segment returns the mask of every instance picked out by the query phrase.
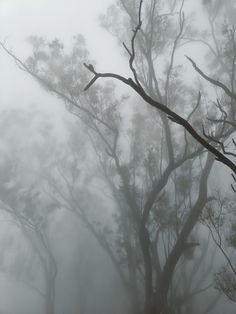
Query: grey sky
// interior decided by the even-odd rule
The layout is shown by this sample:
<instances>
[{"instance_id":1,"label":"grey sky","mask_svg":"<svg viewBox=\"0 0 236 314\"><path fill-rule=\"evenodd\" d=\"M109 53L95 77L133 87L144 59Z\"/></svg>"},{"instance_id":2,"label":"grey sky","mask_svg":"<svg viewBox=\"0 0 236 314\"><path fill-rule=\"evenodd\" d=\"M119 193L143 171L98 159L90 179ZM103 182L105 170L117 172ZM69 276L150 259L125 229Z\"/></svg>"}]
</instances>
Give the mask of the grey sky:
<instances>
[{"instance_id":1,"label":"grey sky","mask_svg":"<svg viewBox=\"0 0 236 314\"><path fill-rule=\"evenodd\" d=\"M121 55L122 47L117 46L115 41L110 34L99 26L99 15L105 12L107 7L115 1L111 0L22 0L0 0L0 40L6 42L6 46L11 49L18 56L24 60L30 53L30 46L26 43L26 38L31 35L37 35L45 37L49 39L56 37L60 39L67 45L69 45L73 36L79 33L83 34L86 39L88 46L92 56L96 61L100 70L105 71L113 71L121 73L128 73L127 63ZM57 103L56 99L47 95L29 76L23 73L16 67L14 63L4 52L0 50L0 109L12 106L21 106L35 103L48 106L48 101L50 101L50 107L53 107L52 103ZM188 0L185 5L184 11L188 14L189 10L194 10L197 6L197 1ZM185 66L189 66L184 57L182 50L178 57ZM191 56L199 55L198 50L191 51ZM189 48L185 47L188 54Z\"/></svg>"},{"instance_id":2,"label":"grey sky","mask_svg":"<svg viewBox=\"0 0 236 314\"><path fill-rule=\"evenodd\" d=\"M0 0L0 40L5 41L7 46L18 56L23 59L29 55L30 51L26 39L29 35L39 35L50 39L56 37L60 38L64 43L69 45L74 34L82 33L85 37L93 58L95 58L99 66L108 70L120 70L121 58L115 42L108 33L99 26L99 15L105 12L112 0L88 0L86 1L78 0ZM12 60L2 51L0 51L0 79L1 83L0 92L0 108L5 108L11 106L21 106L25 104L40 103L48 102L49 96L42 92L41 88L27 75L23 73L17 68ZM55 98L50 98L50 102L55 102ZM113 61L116 57L116 62Z\"/></svg>"},{"instance_id":3,"label":"grey sky","mask_svg":"<svg viewBox=\"0 0 236 314\"><path fill-rule=\"evenodd\" d=\"M99 25L99 14L105 13L106 9L110 4L115 2L115 0L0 0L0 40L5 42L6 46L10 49L23 60L30 54L30 46L26 43L26 38L31 35L37 35L45 37L49 39L57 37L62 40L65 45L69 45L73 36L80 33L85 37L92 57L96 60L98 67L102 71L128 73L127 61L123 57L121 52L123 48L118 46L109 33L102 29ZM57 98L46 93L42 89L29 75L24 73L17 68L14 62L4 51L0 49L0 115L2 109L13 107L23 108L27 106L36 104L45 109L54 112L59 117L61 113L69 115L65 111L63 103L59 107ZM198 76L183 55L186 53L192 57L198 62L202 57L204 53L202 48L199 44L195 44L194 48L189 46L184 47L177 55L177 61L182 62L185 69L189 69L189 71L185 71L185 75L192 78ZM201 0L186 0L186 8L183 10L187 13L198 6ZM225 185L225 189L229 186L231 178L228 174L228 181ZM227 170L222 169L222 177ZM0 291L4 290L0 284ZM201 16L199 21L204 21ZM0 275L0 281L3 280ZM8 290L12 289L11 285Z\"/></svg>"}]
</instances>

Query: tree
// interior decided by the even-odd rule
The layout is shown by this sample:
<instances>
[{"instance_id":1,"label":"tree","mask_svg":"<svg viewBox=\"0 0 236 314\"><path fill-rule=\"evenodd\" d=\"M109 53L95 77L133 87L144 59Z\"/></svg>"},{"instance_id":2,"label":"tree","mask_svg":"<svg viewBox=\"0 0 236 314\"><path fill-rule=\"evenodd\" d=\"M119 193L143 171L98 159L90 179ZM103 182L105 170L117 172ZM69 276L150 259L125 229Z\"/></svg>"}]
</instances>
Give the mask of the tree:
<instances>
[{"instance_id":1,"label":"tree","mask_svg":"<svg viewBox=\"0 0 236 314\"><path fill-rule=\"evenodd\" d=\"M40 159L47 158L49 151L44 151L44 157L40 148L50 127L44 116L33 117L33 112L22 111L12 110L1 113L1 168L0 166L1 182L0 196L1 204L1 210L7 213L14 222L30 246L37 258L36 265L29 265L32 269L32 277L37 279L42 271L44 281L43 283L44 287L38 287L31 283L32 278L25 279L26 273L30 270L21 271L21 280L38 293L45 301L45 314L53 314L55 305L55 283L58 269L56 260L54 256L49 237L50 227L50 217L55 209L57 208L57 204L51 202L42 191L42 178L39 174L43 169ZM35 129L39 126L43 128L39 139L35 138ZM25 137L31 130L31 136L28 136L28 141L26 145L25 141ZM16 267L21 267L21 263L25 266L26 262L22 263L16 262ZM36 271L39 262L40 267L40 271ZM19 132L23 136L19 139ZM30 162L27 158L31 155ZM19 268L16 275L19 276ZM37 151L39 156L34 155Z\"/></svg>"},{"instance_id":2,"label":"tree","mask_svg":"<svg viewBox=\"0 0 236 314\"><path fill-rule=\"evenodd\" d=\"M41 39L34 42L34 53L26 65L16 58L18 64L37 79L48 90L58 95L67 105L69 110L80 118L97 136L94 145L105 177L120 208L119 215L119 222L124 238L122 254L126 255L125 259L128 263L129 284L132 288L134 311L143 307L138 305L139 290L144 291L145 313L167 313L170 309L169 293L176 265L183 256L197 245L197 241L191 240L192 233L204 208L209 200L207 184L215 156L235 172L235 164L217 149L219 144L234 132L235 126L225 122L221 126L216 126L214 139L210 138L204 139L196 130L201 124L194 114L198 112L204 118L205 112L201 105L202 98L200 93L196 93L196 105L191 106L193 91L185 86L178 73L179 68L174 66L176 50L185 40L185 21L182 2L177 16L179 28L174 39L172 32L176 24L171 19L174 15L175 6L169 1L170 13L165 12L166 7L160 2L153 1L145 7L145 14L149 17L145 25L141 23L141 1L138 8L132 0L126 4L121 0L121 6L130 29L136 26L130 48L124 46L130 58L129 63L134 79L128 79L112 73L97 73L94 66L86 64L86 68L95 75L92 81L85 87L87 91L99 77L111 77L119 80L131 87L148 103L162 112L158 115L150 109L151 132L147 134L147 138L151 138L154 148L147 143L142 148L137 133L147 128L147 124L142 125L142 119L137 119L136 131L132 143L130 158L125 155L120 122L120 115L117 109L119 102L125 100L113 101L111 105L108 100L115 99L114 94L102 85L96 85L87 95L80 93L86 75L80 60L88 57L82 37L77 38L71 54L64 54L62 45L58 41L46 42ZM161 59L169 48L170 55L160 79L156 79L157 57ZM159 258L156 251L160 247L159 232L163 234L165 244L169 245L166 256ZM194 187L184 186L187 178L194 182ZM187 131L197 140L200 145L190 141ZM172 124L173 121L183 126L185 131L179 131L178 126ZM187 120L182 117L182 107L186 108ZM138 152L134 150L140 148L140 156L134 159ZM172 177L176 178L174 186L171 182ZM172 203L175 196L178 204ZM105 242L107 251L111 247ZM206 155L204 148L210 151ZM173 215L173 221L168 220ZM136 43L140 50L136 50ZM168 198L164 197L168 191Z\"/></svg>"},{"instance_id":3,"label":"tree","mask_svg":"<svg viewBox=\"0 0 236 314\"><path fill-rule=\"evenodd\" d=\"M126 78L118 74L110 73L98 73L92 65L87 65L85 62L84 65L94 76L92 79L84 89L86 91L94 84L97 79L102 78L113 78L118 80L129 86L149 104L167 115L169 119L178 124L182 126L188 133L192 135L194 139L198 142L216 157L220 161L225 164L233 171L233 176L236 172L236 168L234 163L229 159L218 151L209 143L205 139L199 135L193 127L189 123L188 119L184 119L184 118L168 108L167 105L157 101L144 90L138 77L136 70L134 66L135 54L135 40L137 35L141 28L142 24L141 16L142 10L142 5L143 1L140 1L138 12L138 24L135 29L133 36L131 40L131 50L124 44L124 46L128 53L130 57L129 62L130 69L133 74L133 78ZM174 53L176 49L178 41L180 38L183 31L184 21L184 15L182 15L182 9L184 2L183 0L179 14L180 18L180 30L178 34L174 43L170 69L171 69L173 65L173 61ZM220 87L227 93L230 97L235 99L234 93L227 88L224 84L215 80L211 80L211 82ZM187 57L192 63L195 68L199 73L201 72L191 58ZM154 0L154 9L156 3ZM207 75L203 77L207 79Z\"/></svg>"},{"instance_id":4,"label":"tree","mask_svg":"<svg viewBox=\"0 0 236 314\"><path fill-rule=\"evenodd\" d=\"M207 81L214 86L223 89L225 96L222 101L217 100L217 106L221 115L217 117L210 117L208 120L213 124L220 125L229 124L235 127L235 35L235 23L234 16L236 8L235 3L229 0L223 4L219 1L212 1L207 3L207 18L209 23L210 29L207 35L207 40L203 38L195 38L196 41L200 42L208 48L208 57L210 69L213 71L212 75L207 75L191 60L190 60L198 73ZM234 228L235 214L233 208L234 199L230 201L221 197L214 208L208 209L206 217L207 221L206 223L212 235L213 240L226 260L227 266L223 266L221 270L216 275L216 287L226 295L231 301L235 301L235 266L234 257L230 255L227 246L234 248ZM224 153L234 158L235 141L233 137L229 139L228 143L218 142ZM214 134L209 135L205 134L209 139L215 141ZM235 193L235 188L233 184L231 186ZM219 80L213 78L221 76ZM232 173L233 180L235 181L235 177ZM232 143L230 151L230 142ZM232 278L229 280L229 275Z\"/></svg>"},{"instance_id":5,"label":"tree","mask_svg":"<svg viewBox=\"0 0 236 314\"><path fill-rule=\"evenodd\" d=\"M209 230L213 240L216 246L219 250L223 256L227 264L227 265L222 266L220 270L216 273L215 278L215 287L225 295L230 301L236 302L236 288L235 284L236 280L236 274L235 261L234 254L229 252L229 247L235 249L235 217L233 209L232 211L234 200L230 201L220 198L217 200L217 204L208 204L210 205L207 209L205 214L203 218L203 224L206 225Z\"/></svg>"}]
</instances>

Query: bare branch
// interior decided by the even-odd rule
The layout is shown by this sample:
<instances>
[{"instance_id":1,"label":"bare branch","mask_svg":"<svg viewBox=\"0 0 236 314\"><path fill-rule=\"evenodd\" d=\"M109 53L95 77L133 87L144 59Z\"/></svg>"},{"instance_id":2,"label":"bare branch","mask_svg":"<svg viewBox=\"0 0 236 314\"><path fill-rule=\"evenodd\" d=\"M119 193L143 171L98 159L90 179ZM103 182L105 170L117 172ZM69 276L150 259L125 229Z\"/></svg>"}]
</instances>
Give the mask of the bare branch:
<instances>
[{"instance_id":1,"label":"bare branch","mask_svg":"<svg viewBox=\"0 0 236 314\"><path fill-rule=\"evenodd\" d=\"M165 101L167 106L168 104L168 94L169 84L170 80L171 72L173 68L175 54L177 47L179 41L183 32L185 20L184 13L182 13L183 8L184 4L184 0L182 0L182 1L179 13L179 32L174 41L174 42L171 54L170 62L167 73L167 77L165 87Z\"/></svg>"},{"instance_id":2,"label":"bare branch","mask_svg":"<svg viewBox=\"0 0 236 314\"><path fill-rule=\"evenodd\" d=\"M131 78L127 79L117 74L109 73L97 73L93 79L93 83L87 85L91 86L97 79L102 77L108 78L106 77L114 78L124 83L129 86L139 94L143 100L145 100L148 104L162 112L167 114L168 118L174 122L180 125L190 133L194 139L198 142L214 155L218 160L226 165L236 174L236 165L232 161L219 151L201 136L197 132L187 120L169 108L165 105L155 100L148 95L143 89L143 88L136 84Z\"/></svg>"},{"instance_id":3,"label":"bare branch","mask_svg":"<svg viewBox=\"0 0 236 314\"><path fill-rule=\"evenodd\" d=\"M191 63L194 68L201 76L212 84L218 87L219 87L224 90L224 91L228 96L232 98L236 101L236 94L231 91L230 90L226 85L221 82L217 80L213 79L205 74L196 64L190 57L186 56L186 57Z\"/></svg>"},{"instance_id":4,"label":"bare branch","mask_svg":"<svg viewBox=\"0 0 236 314\"><path fill-rule=\"evenodd\" d=\"M140 82L139 82L136 70L133 64L135 59L135 40L138 33L141 28L142 24L141 16L142 12L142 8L143 0L141 0L139 4L138 19L138 24L135 29L134 28L133 35L131 41L131 50L129 49L128 48L124 42L123 45L128 53L130 57L129 61L129 65L134 77L136 84L140 86L141 88Z\"/></svg>"},{"instance_id":5,"label":"bare branch","mask_svg":"<svg viewBox=\"0 0 236 314\"><path fill-rule=\"evenodd\" d=\"M84 91L86 91L94 84L97 79L102 78L113 78L123 82L124 83L128 85L129 85L129 80L133 80L131 79L127 79L120 75L112 73L99 73L94 70L94 66L92 70L91 67L85 63L84 64L84 65L90 72L94 74L94 76L91 80L86 86L84 89Z\"/></svg>"}]
</instances>

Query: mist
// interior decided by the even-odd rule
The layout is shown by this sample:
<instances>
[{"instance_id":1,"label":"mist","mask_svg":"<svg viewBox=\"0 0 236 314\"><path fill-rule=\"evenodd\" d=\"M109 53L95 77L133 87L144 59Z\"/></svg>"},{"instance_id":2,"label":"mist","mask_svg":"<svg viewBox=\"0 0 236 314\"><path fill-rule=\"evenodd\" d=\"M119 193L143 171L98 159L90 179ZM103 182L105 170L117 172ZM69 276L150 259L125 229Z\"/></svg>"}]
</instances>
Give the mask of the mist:
<instances>
[{"instance_id":1,"label":"mist","mask_svg":"<svg viewBox=\"0 0 236 314\"><path fill-rule=\"evenodd\" d=\"M0 233L0 314L153 314L234 314L236 309L236 132L236 27L236 5L233 0L220 1L168 0L100 0L60 0L0 0Z\"/></svg>"}]
</instances>

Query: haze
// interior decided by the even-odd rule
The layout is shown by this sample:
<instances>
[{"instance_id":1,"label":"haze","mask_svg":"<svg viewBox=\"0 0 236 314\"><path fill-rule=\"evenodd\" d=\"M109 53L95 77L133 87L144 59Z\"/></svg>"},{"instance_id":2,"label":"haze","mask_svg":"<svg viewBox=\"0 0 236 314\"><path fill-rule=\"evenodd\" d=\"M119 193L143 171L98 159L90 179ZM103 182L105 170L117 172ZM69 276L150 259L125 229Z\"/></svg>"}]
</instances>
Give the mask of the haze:
<instances>
[{"instance_id":1,"label":"haze","mask_svg":"<svg viewBox=\"0 0 236 314\"><path fill-rule=\"evenodd\" d=\"M86 0L0 0L0 255L0 314L222 314L234 314L236 309L236 169L236 123L235 96L236 35L235 26L236 6L233 0L184 0Z\"/></svg>"}]
</instances>

